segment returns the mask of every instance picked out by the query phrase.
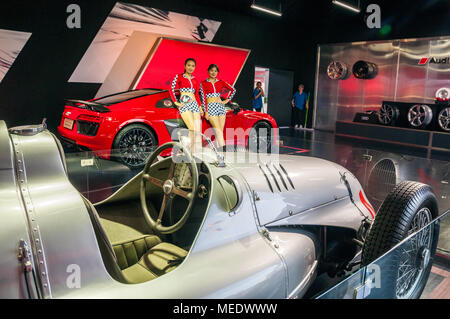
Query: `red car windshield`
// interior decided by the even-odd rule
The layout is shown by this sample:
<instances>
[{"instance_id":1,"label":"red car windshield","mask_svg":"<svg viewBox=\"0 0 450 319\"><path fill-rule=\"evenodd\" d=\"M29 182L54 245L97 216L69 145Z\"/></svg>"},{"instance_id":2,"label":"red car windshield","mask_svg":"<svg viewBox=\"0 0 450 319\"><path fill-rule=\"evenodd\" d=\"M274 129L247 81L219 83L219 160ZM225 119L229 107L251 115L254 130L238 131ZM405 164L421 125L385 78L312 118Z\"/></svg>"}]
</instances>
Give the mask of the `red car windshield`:
<instances>
[{"instance_id":1,"label":"red car windshield","mask_svg":"<svg viewBox=\"0 0 450 319\"><path fill-rule=\"evenodd\" d=\"M138 90L133 90L115 94L106 96L95 100L93 100L93 102L104 105L109 105L118 103L126 101L132 99L152 94L161 92L161 90L151 89L142 89Z\"/></svg>"}]
</instances>

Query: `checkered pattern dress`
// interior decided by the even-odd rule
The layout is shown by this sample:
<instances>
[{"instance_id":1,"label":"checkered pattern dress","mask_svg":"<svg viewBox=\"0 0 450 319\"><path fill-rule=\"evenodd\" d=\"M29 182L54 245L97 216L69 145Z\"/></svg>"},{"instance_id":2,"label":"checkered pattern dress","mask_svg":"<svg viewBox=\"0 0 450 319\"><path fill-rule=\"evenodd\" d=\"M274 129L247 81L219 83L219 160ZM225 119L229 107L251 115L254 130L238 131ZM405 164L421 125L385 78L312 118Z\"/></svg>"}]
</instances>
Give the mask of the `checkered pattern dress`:
<instances>
[{"instance_id":1,"label":"checkered pattern dress","mask_svg":"<svg viewBox=\"0 0 450 319\"><path fill-rule=\"evenodd\" d=\"M200 113L200 109L201 101L199 95L199 83L196 78L192 75L190 80L184 73L180 74L177 74L172 81L169 89L169 93L171 98L174 103L179 102L183 105L179 108L179 112L182 113L186 111L190 111L194 113ZM183 101L182 97L178 102L176 95L176 90L179 90L180 94L183 93L191 93L195 95L195 99L191 101Z\"/></svg>"},{"instance_id":2,"label":"checkered pattern dress","mask_svg":"<svg viewBox=\"0 0 450 319\"><path fill-rule=\"evenodd\" d=\"M209 116L219 116L226 115L225 106L221 103L217 102L213 102L207 103L207 99L214 97L219 98L227 91L229 92L225 95L225 99L231 100L234 96L236 92L235 88L230 85L226 82L222 80L216 80L214 83L207 79L202 81L200 85L200 95L204 111L208 113Z\"/></svg>"}]
</instances>

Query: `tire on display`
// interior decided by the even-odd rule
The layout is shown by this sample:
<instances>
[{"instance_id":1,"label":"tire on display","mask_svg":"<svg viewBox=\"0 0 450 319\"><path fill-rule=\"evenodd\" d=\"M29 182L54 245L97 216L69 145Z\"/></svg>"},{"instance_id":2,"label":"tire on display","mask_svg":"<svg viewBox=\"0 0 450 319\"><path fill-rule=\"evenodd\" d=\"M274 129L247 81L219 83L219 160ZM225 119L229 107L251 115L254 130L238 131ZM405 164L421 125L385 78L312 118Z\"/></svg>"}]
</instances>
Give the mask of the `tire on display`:
<instances>
[{"instance_id":1,"label":"tire on display","mask_svg":"<svg viewBox=\"0 0 450 319\"><path fill-rule=\"evenodd\" d=\"M424 128L428 126L431 122L433 117L433 113L431 107L427 105L423 105L418 104L411 106L408 111L407 118L410 126L416 128Z\"/></svg>"},{"instance_id":2,"label":"tire on display","mask_svg":"<svg viewBox=\"0 0 450 319\"><path fill-rule=\"evenodd\" d=\"M378 67L375 63L359 60L361 61L358 61L353 65L352 72L355 77L359 79L372 79L376 77L378 73Z\"/></svg>"},{"instance_id":3,"label":"tire on display","mask_svg":"<svg viewBox=\"0 0 450 319\"><path fill-rule=\"evenodd\" d=\"M121 129L114 139L113 148L115 152L114 157L127 166L134 169L139 169L144 166L151 152L158 147L158 141L156 136L150 128L142 124L131 124Z\"/></svg>"},{"instance_id":4,"label":"tire on display","mask_svg":"<svg viewBox=\"0 0 450 319\"><path fill-rule=\"evenodd\" d=\"M267 153L271 153L272 141L272 125L265 121L259 121L253 126L249 134L248 138L247 149L254 152L267 151Z\"/></svg>"},{"instance_id":5,"label":"tire on display","mask_svg":"<svg viewBox=\"0 0 450 319\"><path fill-rule=\"evenodd\" d=\"M384 125L395 126L395 124L398 118L400 113L399 108L393 105L387 104L383 104L380 108L378 112L378 117L379 123L383 124Z\"/></svg>"},{"instance_id":6,"label":"tire on display","mask_svg":"<svg viewBox=\"0 0 450 319\"><path fill-rule=\"evenodd\" d=\"M408 181L397 184L384 201L378 212L367 237L365 241L362 253L362 265L367 266L410 235L420 230L420 232L398 248L389 253L389 266L382 269L380 277L383 298L414 299L420 297L425 286L431 270L439 236L439 224L435 223L426 227L438 214L437 200L430 186L421 183Z\"/></svg>"},{"instance_id":7,"label":"tire on display","mask_svg":"<svg viewBox=\"0 0 450 319\"><path fill-rule=\"evenodd\" d=\"M449 130L450 132L450 107L445 107L439 112L438 117L438 123L441 129L448 132Z\"/></svg>"}]
</instances>

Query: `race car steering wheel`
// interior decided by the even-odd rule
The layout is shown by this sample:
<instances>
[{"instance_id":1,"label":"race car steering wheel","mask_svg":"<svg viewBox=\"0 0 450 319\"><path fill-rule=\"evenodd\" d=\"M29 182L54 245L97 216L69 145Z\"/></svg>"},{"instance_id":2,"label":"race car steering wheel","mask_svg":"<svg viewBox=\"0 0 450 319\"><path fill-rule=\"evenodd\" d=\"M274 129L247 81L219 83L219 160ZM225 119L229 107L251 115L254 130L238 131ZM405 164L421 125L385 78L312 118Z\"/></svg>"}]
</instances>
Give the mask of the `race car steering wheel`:
<instances>
[{"instance_id":1,"label":"race car steering wheel","mask_svg":"<svg viewBox=\"0 0 450 319\"><path fill-rule=\"evenodd\" d=\"M142 173L142 177L140 185L140 195L141 205L145 220L152 229L158 233L163 234L170 234L175 232L181 228L186 222L190 214L198 187L198 183L199 175L196 163L192 155L187 148L180 143L173 142L169 142L162 145L155 150L146 163ZM163 226L161 222L169 199L173 198L176 194L190 201L182 217L175 224L168 226ZM165 181L157 179L149 174L150 168L154 160L164 151L169 148L173 148L170 167L168 176ZM151 217L147 204L147 194L146 189L147 183L151 183L162 189L164 194L161 206L159 210L159 214L156 221ZM175 185L174 174L175 165L182 162L190 165L192 178L192 188L190 192L183 190Z\"/></svg>"}]
</instances>

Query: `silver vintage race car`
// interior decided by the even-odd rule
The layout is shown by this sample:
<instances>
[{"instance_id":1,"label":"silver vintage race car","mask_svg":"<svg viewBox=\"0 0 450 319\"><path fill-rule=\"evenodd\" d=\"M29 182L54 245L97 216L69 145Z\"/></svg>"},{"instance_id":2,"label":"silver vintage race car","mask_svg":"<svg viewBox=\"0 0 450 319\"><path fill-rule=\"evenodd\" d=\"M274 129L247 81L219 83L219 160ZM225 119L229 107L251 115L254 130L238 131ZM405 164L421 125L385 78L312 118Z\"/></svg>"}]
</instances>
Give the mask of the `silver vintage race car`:
<instances>
[{"instance_id":1,"label":"silver vintage race car","mask_svg":"<svg viewBox=\"0 0 450 319\"><path fill-rule=\"evenodd\" d=\"M430 187L421 183L405 182L398 184L387 197L376 215L358 181L348 170L334 163L313 157L259 154L253 163L248 152L244 161L228 160L239 153L219 153L212 146L204 149L201 157L181 144L172 142L163 145L153 152L143 170L105 200L92 204L69 182L64 153L57 138L42 125L23 126L9 129L0 120L0 202L2 218L0 225L0 298L298 298L303 296L319 274L339 275L359 264L367 265L412 233L422 228L438 215L437 201ZM392 276L384 288L392 298L418 298L429 275L438 235L438 229L432 229L416 241L409 254L399 255L392 266ZM158 155L171 148L173 156L164 158Z\"/></svg>"}]
</instances>

